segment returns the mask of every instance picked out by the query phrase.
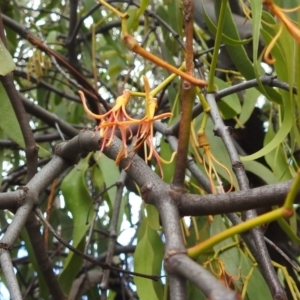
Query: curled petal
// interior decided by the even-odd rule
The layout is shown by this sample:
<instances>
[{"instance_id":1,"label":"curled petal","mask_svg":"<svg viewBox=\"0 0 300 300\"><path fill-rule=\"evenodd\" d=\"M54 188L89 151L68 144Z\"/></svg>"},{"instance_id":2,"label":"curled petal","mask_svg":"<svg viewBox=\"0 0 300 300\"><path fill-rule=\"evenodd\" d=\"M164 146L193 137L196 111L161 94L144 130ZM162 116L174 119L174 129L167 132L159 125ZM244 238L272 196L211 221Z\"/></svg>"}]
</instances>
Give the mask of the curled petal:
<instances>
[{"instance_id":1,"label":"curled petal","mask_svg":"<svg viewBox=\"0 0 300 300\"><path fill-rule=\"evenodd\" d=\"M276 60L272 58L271 57L270 53L276 43L282 32L282 26L280 26L280 28L278 32L271 42L270 43L266 48L264 54L264 60L269 64L274 64Z\"/></svg>"},{"instance_id":2,"label":"curled petal","mask_svg":"<svg viewBox=\"0 0 300 300\"><path fill-rule=\"evenodd\" d=\"M88 107L87 108L86 99L84 93L82 91L78 91L79 96L83 104L83 106L87 114L92 117L98 120L100 120L104 119L108 114L109 116L110 111L102 115L99 115L95 114L91 111L90 111Z\"/></svg>"}]
</instances>

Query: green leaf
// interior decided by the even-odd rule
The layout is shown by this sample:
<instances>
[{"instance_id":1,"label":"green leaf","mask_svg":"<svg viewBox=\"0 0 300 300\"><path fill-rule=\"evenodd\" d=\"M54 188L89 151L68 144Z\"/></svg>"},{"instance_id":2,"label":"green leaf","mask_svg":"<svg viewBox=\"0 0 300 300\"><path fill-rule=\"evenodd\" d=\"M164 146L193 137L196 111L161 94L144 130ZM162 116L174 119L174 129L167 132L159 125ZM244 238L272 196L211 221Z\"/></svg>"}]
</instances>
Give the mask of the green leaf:
<instances>
[{"instance_id":1,"label":"green leaf","mask_svg":"<svg viewBox=\"0 0 300 300\"><path fill-rule=\"evenodd\" d=\"M226 44L226 48L229 55L232 61L238 70L244 77L248 80L259 77L260 75L256 73L245 49L242 45L237 45L233 46L233 45ZM223 29L224 33L229 37L235 40L240 39L239 34L234 21L232 15L228 6L227 5L227 9L225 21ZM283 103L282 102L280 94L273 89L272 88L260 85L258 88L267 98L279 104ZM216 13L218 10L220 5L220 1L215 1L216 9Z\"/></svg>"},{"instance_id":2,"label":"green leaf","mask_svg":"<svg viewBox=\"0 0 300 300\"><path fill-rule=\"evenodd\" d=\"M0 174L4 174L1 172L3 172L3 168L4 154L4 148L0 147ZM3 139L4 137L3 131L0 127L0 139ZM0 187L2 184L3 177L1 176L0 176Z\"/></svg>"},{"instance_id":3,"label":"green leaf","mask_svg":"<svg viewBox=\"0 0 300 300\"><path fill-rule=\"evenodd\" d=\"M223 33L222 36L222 42L228 45L236 46L239 45L243 45L248 43L253 39L251 38L243 40L238 39L234 39L230 37ZM203 5L203 14L205 18L205 22L210 32L214 35L216 35L217 31L217 27L218 28L211 18L209 16L207 12L206 11L206 7L205 5L201 4ZM203 3L205 0L202 0L202 4Z\"/></svg>"},{"instance_id":4,"label":"green leaf","mask_svg":"<svg viewBox=\"0 0 300 300\"><path fill-rule=\"evenodd\" d=\"M164 3L166 7L167 11L167 18L165 19L171 27L176 32L181 36L183 32L183 12L182 8L181 1L175 0L164 0Z\"/></svg>"},{"instance_id":5,"label":"green leaf","mask_svg":"<svg viewBox=\"0 0 300 300\"><path fill-rule=\"evenodd\" d=\"M212 153L215 157L222 165L226 166L227 170L231 171L231 174L233 178L233 184L236 189L238 189L238 184L235 176L232 171L232 166L231 161L225 146L221 139L214 134L214 125L211 119L209 119L206 125L205 131L210 147L210 149ZM219 174L228 182L230 182L230 178L228 174L223 167L222 167L214 162L214 166ZM197 126L195 129L197 133ZM223 153L220 156L219 153Z\"/></svg>"},{"instance_id":6,"label":"green leaf","mask_svg":"<svg viewBox=\"0 0 300 300\"><path fill-rule=\"evenodd\" d=\"M253 88L251 88L246 90L244 95L243 97L244 99L241 111L239 118L239 123L240 125L244 125L247 122L251 115L254 109L258 99L261 94L259 93L257 89Z\"/></svg>"},{"instance_id":7,"label":"green leaf","mask_svg":"<svg viewBox=\"0 0 300 300\"><path fill-rule=\"evenodd\" d=\"M264 180L267 184L271 184L276 183L278 182L276 178L269 168L268 168L262 164L256 161L245 161L243 163L246 170L256 175Z\"/></svg>"},{"instance_id":8,"label":"green leaf","mask_svg":"<svg viewBox=\"0 0 300 300\"><path fill-rule=\"evenodd\" d=\"M288 83L292 87L294 83L293 81L294 75L294 61L293 57L295 56L294 49L294 39L290 36L285 28L283 28L283 32L280 36L277 42L274 46L272 50L272 54L276 59L274 66L276 70L278 77L282 80ZM292 127L293 123L293 118L290 117L293 115L293 108L294 96L292 95L292 91L288 92L284 91L281 91L282 101L283 103L282 108L284 116L279 129L272 139L259 151L249 156L241 157L241 160L244 161L254 160L263 156L269 153L281 144L289 133ZM265 31L262 31L266 40L269 44L277 32L278 26L272 27L265 26ZM266 18L269 18L270 14L265 14Z\"/></svg>"},{"instance_id":9,"label":"green leaf","mask_svg":"<svg viewBox=\"0 0 300 300\"><path fill-rule=\"evenodd\" d=\"M161 240L159 236L156 231L151 228L148 218L144 217L140 226L138 234L138 241L135 252L134 257L134 271L137 272L150 275L160 275L163 257L163 245ZM155 282L152 280L136 276L134 276L134 281L136 285L137 289L137 293L140 299L147 299L156 300L163 299L163 291L162 286L160 282Z\"/></svg>"},{"instance_id":10,"label":"green leaf","mask_svg":"<svg viewBox=\"0 0 300 300\"><path fill-rule=\"evenodd\" d=\"M175 167L175 158L171 163L167 164L161 163L162 168L163 172L163 177L162 179L167 183L171 183L171 182L173 178ZM161 145L160 143L161 150L161 154L164 160L169 161L171 158L173 154L173 152L169 144L163 139L161 139ZM157 167L158 172L159 172L159 168Z\"/></svg>"},{"instance_id":11,"label":"green leaf","mask_svg":"<svg viewBox=\"0 0 300 300\"><path fill-rule=\"evenodd\" d=\"M236 93L229 95L220 99L220 101L218 101L218 106L225 120L226 119L230 119L234 117L239 114L240 114L241 110L241 105L238 97ZM221 90L229 87L230 86L220 79L216 77L215 78L215 83L219 89L217 90Z\"/></svg>"},{"instance_id":12,"label":"green leaf","mask_svg":"<svg viewBox=\"0 0 300 300\"><path fill-rule=\"evenodd\" d=\"M90 213L92 201L85 182L85 174L89 165L88 163L89 159L89 155L85 159L81 160L78 164L64 179L62 183L61 188L65 201L67 209L71 212L73 219L73 237L72 246L83 252L85 241L85 237L89 229L93 214ZM67 257L64 263L64 267L59 278L60 283L65 293L68 293L71 287L73 281L81 267L82 263L82 259L72 252L70 252Z\"/></svg>"},{"instance_id":13,"label":"green leaf","mask_svg":"<svg viewBox=\"0 0 300 300\"><path fill-rule=\"evenodd\" d=\"M293 177L290 171L290 167L291 167L287 161L287 159L283 148L280 144L277 148L265 155L265 159L268 164L272 170L273 171L276 182L285 181L286 181L293 178ZM264 144L266 144L266 145L274 138L275 134L273 130L272 125L269 125L269 128L265 136Z\"/></svg>"},{"instance_id":14,"label":"green leaf","mask_svg":"<svg viewBox=\"0 0 300 300\"><path fill-rule=\"evenodd\" d=\"M137 17L137 19L143 14L144 14L145 11L148 5L149 7L150 3L150 0L141 0L140 3L140 7L136 17Z\"/></svg>"},{"instance_id":15,"label":"green leaf","mask_svg":"<svg viewBox=\"0 0 300 300\"><path fill-rule=\"evenodd\" d=\"M21 238L24 240L26 249L28 253L30 264L31 269L35 270L37 273L38 282L40 291L39 290L41 299L46 299L49 295L49 290L46 282L44 278L44 277L40 271L40 267L36 259L36 256L28 234L26 230L24 228L21 232Z\"/></svg>"},{"instance_id":16,"label":"green leaf","mask_svg":"<svg viewBox=\"0 0 300 300\"><path fill-rule=\"evenodd\" d=\"M242 278L247 289L246 292L248 298L246 299L251 300L263 299L266 300L271 300L273 299L269 289L264 279L258 269L256 264L255 264L242 252L240 252L240 275Z\"/></svg>"},{"instance_id":17,"label":"green leaf","mask_svg":"<svg viewBox=\"0 0 300 300\"><path fill-rule=\"evenodd\" d=\"M240 252L237 247L235 240L231 237L225 240L224 240L213 247L214 251L217 253L219 252L218 258L223 262L226 271L229 275L233 277L235 286L239 289L242 287L240 279L239 281L240 256ZM221 232L225 231L227 228L222 217L218 215L219 216L214 216L214 219L211 225L210 231L212 236Z\"/></svg>"},{"instance_id":18,"label":"green leaf","mask_svg":"<svg viewBox=\"0 0 300 300\"><path fill-rule=\"evenodd\" d=\"M9 99L4 88L1 82L0 87L0 103L1 111L6 113L2 113L0 120L0 127L6 135L18 144L23 148L25 148L25 143L23 137L18 120L17 119Z\"/></svg>"},{"instance_id":19,"label":"green leaf","mask_svg":"<svg viewBox=\"0 0 300 300\"><path fill-rule=\"evenodd\" d=\"M159 219L159 215L157 210L155 206L149 204L145 204L145 208L147 212L147 217L149 224L153 230L159 230L160 228Z\"/></svg>"},{"instance_id":20,"label":"green leaf","mask_svg":"<svg viewBox=\"0 0 300 300\"><path fill-rule=\"evenodd\" d=\"M293 115L292 104L292 94L290 98L290 99L287 97L283 97L285 111L284 112L284 118L282 122L281 126L276 134L271 141L262 148L262 149L255 153L251 155L247 156L241 156L241 160L244 161L249 161L254 160L263 156L264 156L269 153L281 144L286 137L290 131L292 127L293 119L290 117Z\"/></svg>"},{"instance_id":21,"label":"green leaf","mask_svg":"<svg viewBox=\"0 0 300 300\"><path fill-rule=\"evenodd\" d=\"M118 180L120 175L120 172L118 166L116 166L115 162L104 155L102 154L101 153L101 157L97 151L94 155L94 159L95 159L102 173L103 179L106 185L106 187L110 187L110 186L115 184ZM115 197L116 191L115 187L114 189L110 188L108 191L108 194L112 205L113 205Z\"/></svg>"},{"instance_id":22,"label":"green leaf","mask_svg":"<svg viewBox=\"0 0 300 300\"><path fill-rule=\"evenodd\" d=\"M175 37L171 36L169 30L163 26L161 28L163 36L162 38L163 42L162 44L161 42L161 53L157 52L156 56L157 55L161 57L169 63L175 66L175 62L174 58L178 53L178 42L173 38ZM173 24L174 19L176 19L177 15L173 15L169 12L172 11L177 11L181 13L180 7L176 9L176 5L178 4L174 3L179 1L174 1L170 0L172 3L172 7L168 5L166 8L162 5L157 8L157 13L163 20L167 20ZM164 77L168 76L168 72L167 71L163 71L162 73ZM178 22L173 29L178 28ZM180 35L182 32L182 26L179 32ZM178 16L180 19L182 23L182 16ZM171 84L169 87L172 86ZM171 18L169 17L172 16Z\"/></svg>"},{"instance_id":23,"label":"green leaf","mask_svg":"<svg viewBox=\"0 0 300 300\"><path fill-rule=\"evenodd\" d=\"M39 157L44 158L51 157L52 155L49 151L41 146L42 145L37 144L38 150L38 155Z\"/></svg>"},{"instance_id":24,"label":"green leaf","mask_svg":"<svg viewBox=\"0 0 300 300\"><path fill-rule=\"evenodd\" d=\"M4 76L11 72L15 69L15 64L10 54L3 43L1 37L0 40L0 75Z\"/></svg>"},{"instance_id":25,"label":"green leaf","mask_svg":"<svg viewBox=\"0 0 300 300\"><path fill-rule=\"evenodd\" d=\"M130 7L127 11L128 15L129 13L129 17L127 20L127 29L129 33L136 31L139 25L139 19L144 13L147 7L148 5L149 7L150 1L148 0L141 0L139 8L134 7ZM146 28L146 21L144 25Z\"/></svg>"},{"instance_id":26,"label":"green leaf","mask_svg":"<svg viewBox=\"0 0 300 300\"><path fill-rule=\"evenodd\" d=\"M207 299L205 295L201 292L199 288L193 284L189 282L188 283L188 300L205 300Z\"/></svg>"}]
</instances>

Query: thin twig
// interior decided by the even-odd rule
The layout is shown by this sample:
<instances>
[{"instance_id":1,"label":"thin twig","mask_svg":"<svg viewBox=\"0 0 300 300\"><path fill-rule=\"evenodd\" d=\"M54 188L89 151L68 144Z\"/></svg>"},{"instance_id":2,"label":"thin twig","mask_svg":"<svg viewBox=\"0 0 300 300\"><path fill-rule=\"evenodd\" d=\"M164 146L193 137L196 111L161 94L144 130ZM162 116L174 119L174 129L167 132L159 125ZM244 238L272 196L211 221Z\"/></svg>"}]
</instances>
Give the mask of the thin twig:
<instances>
[{"instance_id":1,"label":"thin twig","mask_svg":"<svg viewBox=\"0 0 300 300\"><path fill-rule=\"evenodd\" d=\"M148 275L129 271L106 264L99 261L90 256L87 255L75 248L65 241L54 229L51 225L44 217L40 209L36 208L35 207L35 212L36 214L40 219L49 229L55 238L66 247L77 255L90 262L101 267L105 270L106 269L108 269L128 274L138 276L156 281L159 280L160 276L152 275Z\"/></svg>"}]
</instances>

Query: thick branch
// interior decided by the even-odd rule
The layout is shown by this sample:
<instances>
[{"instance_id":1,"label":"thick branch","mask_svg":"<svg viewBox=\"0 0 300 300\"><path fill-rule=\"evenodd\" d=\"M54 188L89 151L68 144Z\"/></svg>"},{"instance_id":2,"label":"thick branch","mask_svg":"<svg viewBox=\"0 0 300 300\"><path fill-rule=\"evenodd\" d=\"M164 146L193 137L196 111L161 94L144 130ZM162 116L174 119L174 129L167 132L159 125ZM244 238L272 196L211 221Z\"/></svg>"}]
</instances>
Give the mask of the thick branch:
<instances>
[{"instance_id":1,"label":"thick branch","mask_svg":"<svg viewBox=\"0 0 300 300\"><path fill-rule=\"evenodd\" d=\"M189 258L185 255L177 255L169 259L169 263L174 270L178 273L186 278L192 282L203 292L207 299L220 300L236 300L240 299L236 292L229 290L217 280L218 279L201 266Z\"/></svg>"},{"instance_id":2,"label":"thick branch","mask_svg":"<svg viewBox=\"0 0 300 300\"><path fill-rule=\"evenodd\" d=\"M124 158L121 160L120 165L136 183L140 186L143 198L147 203L154 204L157 208L160 214L163 227L166 239L166 268L173 274L181 275L172 269L168 269L168 259L175 256L184 254L186 250L183 242L180 224L180 218L176 203L171 197L169 186L162 181L145 163L141 158L133 153ZM87 152L97 150L99 147L99 132L92 132L87 130L85 131L81 131L79 135L66 143L61 143L57 148L57 154L67 159L72 159L76 157L82 152ZM122 144L120 140L115 137L110 145L104 149L104 153L110 158L115 160L119 154ZM197 271L197 266L201 267L195 263L195 272L200 272L200 270ZM202 271L209 273L207 270ZM223 284L217 283L221 286ZM175 277L178 279L181 277Z\"/></svg>"},{"instance_id":3,"label":"thick branch","mask_svg":"<svg viewBox=\"0 0 300 300\"><path fill-rule=\"evenodd\" d=\"M274 184L248 190L235 192L224 194L218 194L196 195L185 193L181 194L177 201L181 215L184 216L192 216L211 215L228 213L233 212L239 212L252 209L267 208L277 205L281 205L283 203L292 182L291 180L286 182ZM296 201L300 202L300 191Z\"/></svg>"}]
</instances>

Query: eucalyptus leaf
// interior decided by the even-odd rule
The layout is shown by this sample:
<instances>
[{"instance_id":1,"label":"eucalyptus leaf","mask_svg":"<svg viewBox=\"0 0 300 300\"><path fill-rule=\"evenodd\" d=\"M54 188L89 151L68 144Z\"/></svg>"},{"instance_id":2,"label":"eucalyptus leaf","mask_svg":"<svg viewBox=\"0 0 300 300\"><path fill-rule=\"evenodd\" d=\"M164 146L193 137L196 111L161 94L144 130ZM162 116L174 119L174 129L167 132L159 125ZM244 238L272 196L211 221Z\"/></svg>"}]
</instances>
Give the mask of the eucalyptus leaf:
<instances>
[{"instance_id":1,"label":"eucalyptus leaf","mask_svg":"<svg viewBox=\"0 0 300 300\"><path fill-rule=\"evenodd\" d=\"M138 242L134 256L134 268L135 272L151 275L159 275L161 270L163 255L163 246L160 238L156 231L152 229L146 217L144 217L138 233ZM161 284L158 282L137 276L134 276L134 281L137 287L137 292L140 299L149 299L158 300L162 299L163 291ZM147 259L145 259L145 253L147 253Z\"/></svg>"},{"instance_id":2,"label":"eucalyptus leaf","mask_svg":"<svg viewBox=\"0 0 300 300\"><path fill-rule=\"evenodd\" d=\"M86 159L81 160L65 178L62 183L61 188L67 207L71 213L73 218L73 224L74 228L73 233L73 239L72 246L81 251L84 251L85 237L89 229L93 215L91 212L92 210L92 201L85 180L85 174L89 165L89 155ZM70 252L65 261L62 272L59 277L60 282L64 291L68 293L73 282L69 279L75 277L80 269L82 262L82 258L78 257L74 252Z\"/></svg>"},{"instance_id":3,"label":"eucalyptus leaf","mask_svg":"<svg viewBox=\"0 0 300 300\"><path fill-rule=\"evenodd\" d=\"M10 54L3 43L1 37L0 40L0 75L4 76L11 72L15 69L15 64Z\"/></svg>"},{"instance_id":4,"label":"eucalyptus leaf","mask_svg":"<svg viewBox=\"0 0 300 300\"><path fill-rule=\"evenodd\" d=\"M3 86L1 82L0 85L0 106L2 111L6 111L4 115L3 113L0 119L0 127L3 131L5 135L9 137L23 148L25 148L25 144L24 140L19 123L17 119L14 111L9 99Z\"/></svg>"}]
</instances>

